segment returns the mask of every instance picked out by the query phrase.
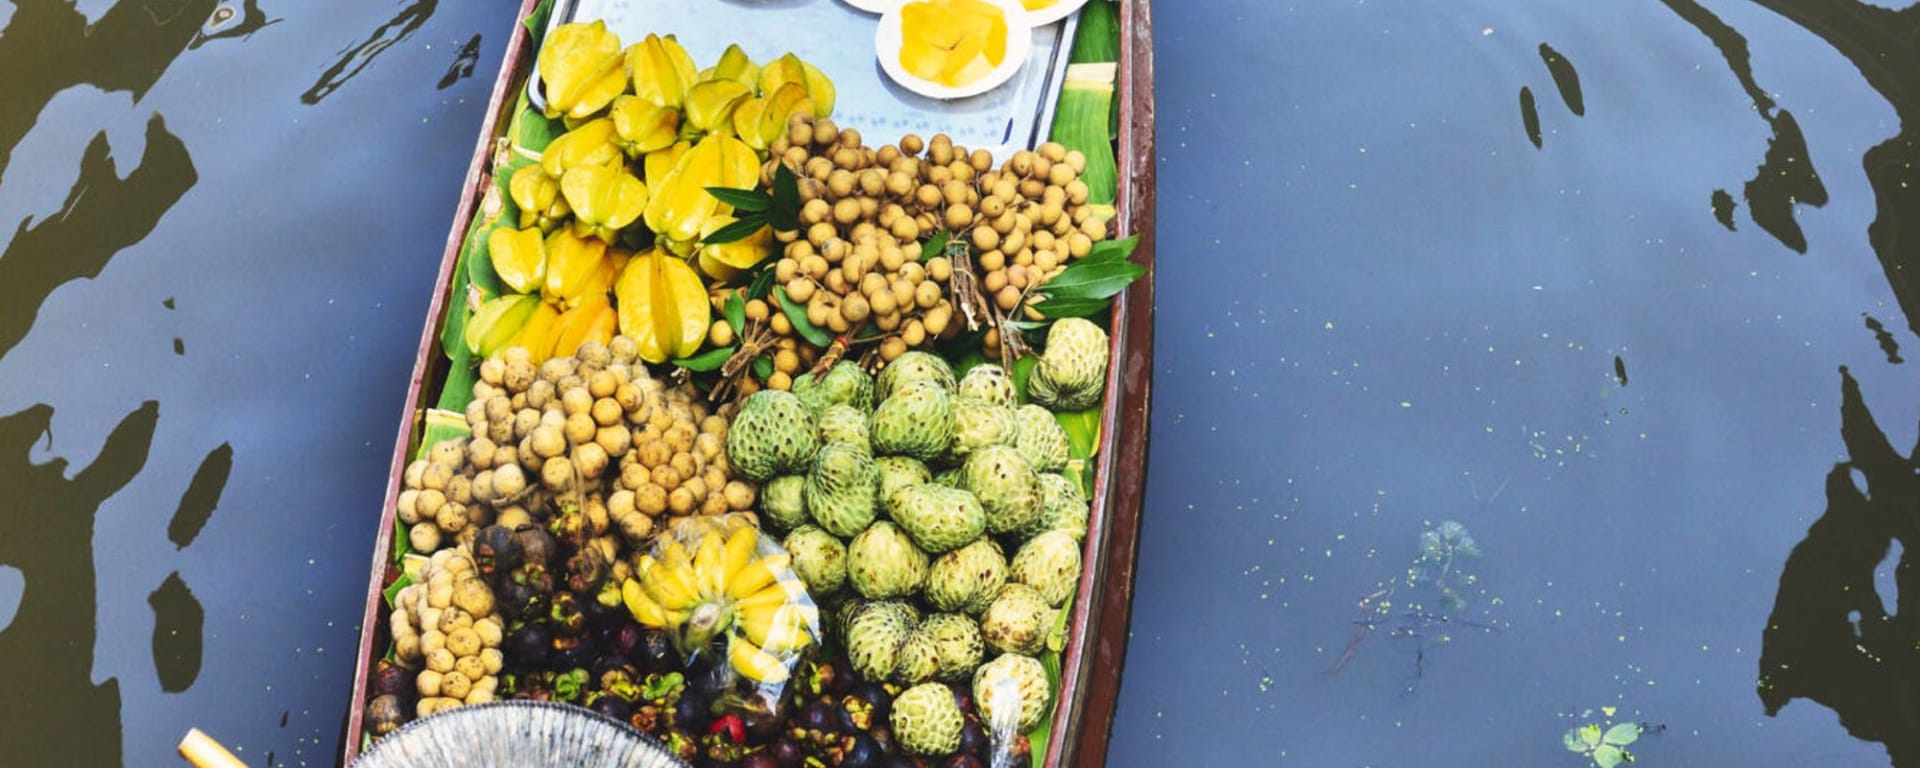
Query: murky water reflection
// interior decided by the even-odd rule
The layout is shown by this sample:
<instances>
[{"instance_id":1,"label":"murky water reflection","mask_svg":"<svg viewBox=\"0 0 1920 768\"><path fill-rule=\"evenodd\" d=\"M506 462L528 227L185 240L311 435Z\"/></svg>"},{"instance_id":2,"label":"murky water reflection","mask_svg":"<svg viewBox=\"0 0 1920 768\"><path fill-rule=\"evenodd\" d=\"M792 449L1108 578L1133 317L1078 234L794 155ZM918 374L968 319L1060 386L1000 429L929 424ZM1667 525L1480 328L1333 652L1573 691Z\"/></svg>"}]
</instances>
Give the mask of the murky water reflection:
<instances>
[{"instance_id":1,"label":"murky water reflection","mask_svg":"<svg viewBox=\"0 0 1920 768\"><path fill-rule=\"evenodd\" d=\"M1115 744L1116 764L1447 765L1594 765L1593 750L1561 743L1566 732L1601 720L1645 726L1631 750L1645 764L1917 765L1920 591L1911 547L1920 519L1914 443L1920 391L1899 351L1920 325L1912 110L1920 87L1920 9L1809 0L1651 0L1642 3L1225 5L1162 19L1160 31L1161 60L1162 242L1192 244L1197 261L1161 270L1153 457L1138 597ZM1378 570L1404 556L1405 537L1451 518L1469 526L1487 554L1480 570L1503 631L1446 644L1376 644L1377 620L1352 617L1355 592L1371 610Z\"/></svg>"},{"instance_id":2,"label":"murky water reflection","mask_svg":"<svg viewBox=\"0 0 1920 768\"><path fill-rule=\"evenodd\" d=\"M0 740L15 760L76 766L173 765L172 744L192 725L214 732L255 765L331 764L335 760L386 457L444 230L491 77L467 78L490 63L481 32L508 29L513 9L474 6L437 14L434 2L291 6L257 0L127 0L78 6L59 0L20 0L0 16L0 67L17 74L0 84L0 215L19 222L0 243L0 447L0 603Z\"/></svg>"}]
</instances>

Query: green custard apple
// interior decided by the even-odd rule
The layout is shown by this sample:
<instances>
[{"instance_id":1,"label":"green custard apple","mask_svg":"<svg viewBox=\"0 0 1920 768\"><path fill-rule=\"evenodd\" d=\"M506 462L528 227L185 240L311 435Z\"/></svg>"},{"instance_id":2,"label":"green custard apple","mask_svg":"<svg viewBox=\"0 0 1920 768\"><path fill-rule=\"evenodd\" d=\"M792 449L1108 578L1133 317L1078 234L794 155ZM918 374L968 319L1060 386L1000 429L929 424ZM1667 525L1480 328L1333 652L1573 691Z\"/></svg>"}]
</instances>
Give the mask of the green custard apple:
<instances>
[{"instance_id":1,"label":"green custard apple","mask_svg":"<svg viewBox=\"0 0 1920 768\"><path fill-rule=\"evenodd\" d=\"M1089 502L1078 484L1063 475L1049 472L1039 476L1043 514L1034 531L1034 535L1048 531L1063 531L1078 541L1086 537L1089 512Z\"/></svg>"},{"instance_id":2,"label":"green custard apple","mask_svg":"<svg viewBox=\"0 0 1920 768\"><path fill-rule=\"evenodd\" d=\"M881 403L871 419L871 437L873 450L880 455L903 455L926 461L939 457L947 450L951 442L955 422L951 394L937 382L917 381L903 386Z\"/></svg>"},{"instance_id":3,"label":"green custard apple","mask_svg":"<svg viewBox=\"0 0 1920 768\"><path fill-rule=\"evenodd\" d=\"M1049 410L1039 405L1025 404L1014 410L1015 434L1012 443L1035 470L1041 472L1057 472L1065 467L1071 456L1069 439L1064 429Z\"/></svg>"},{"instance_id":4,"label":"green custard apple","mask_svg":"<svg viewBox=\"0 0 1920 768\"><path fill-rule=\"evenodd\" d=\"M987 363L978 365L970 369L960 380L957 386L957 394L962 397L971 397L993 404L1005 407L1012 407L1015 399L1015 387L1011 376L999 365Z\"/></svg>"},{"instance_id":5,"label":"green custard apple","mask_svg":"<svg viewBox=\"0 0 1920 768\"><path fill-rule=\"evenodd\" d=\"M914 631L915 635L928 637L937 649L938 664L937 679L948 682L965 682L981 664L985 650L984 640L977 621L966 615L951 613L936 613L926 617Z\"/></svg>"},{"instance_id":6,"label":"green custard apple","mask_svg":"<svg viewBox=\"0 0 1920 768\"><path fill-rule=\"evenodd\" d=\"M954 430L947 457L951 463L959 463L976 451L987 446L1014 444L1018 427L1013 409L963 395L953 400Z\"/></svg>"},{"instance_id":7,"label":"green custard apple","mask_svg":"<svg viewBox=\"0 0 1920 768\"><path fill-rule=\"evenodd\" d=\"M1056 411L1081 411L1098 405L1102 399L1110 351L1107 334L1095 324L1082 318L1064 318L1055 322L1048 332L1046 346L1028 380L1028 394L1032 400Z\"/></svg>"},{"instance_id":8,"label":"green custard apple","mask_svg":"<svg viewBox=\"0 0 1920 768\"><path fill-rule=\"evenodd\" d=\"M791 530L809 521L805 499L806 477L799 475L782 475L773 478L765 483L759 492L759 501L765 525L776 530Z\"/></svg>"},{"instance_id":9,"label":"green custard apple","mask_svg":"<svg viewBox=\"0 0 1920 768\"><path fill-rule=\"evenodd\" d=\"M860 533L875 517L875 501L879 488L879 471L873 459L865 450L847 443L830 443L819 450L806 480L805 494L808 511L818 525L835 536L848 537Z\"/></svg>"},{"instance_id":10,"label":"green custard apple","mask_svg":"<svg viewBox=\"0 0 1920 768\"><path fill-rule=\"evenodd\" d=\"M1081 569L1082 559L1080 543L1065 531L1049 531L1034 537L1022 545L1013 558L1010 567L1010 577L1015 582L1033 587L1051 607L1059 608L1076 592Z\"/></svg>"},{"instance_id":11,"label":"green custard apple","mask_svg":"<svg viewBox=\"0 0 1920 768\"><path fill-rule=\"evenodd\" d=\"M812 525L802 525L792 530L781 543L790 555L793 570L814 596L823 596L837 592L845 583L847 576L847 554L845 545L837 538L823 529Z\"/></svg>"},{"instance_id":12,"label":"green custard apple","mask_svg":"<svg viewBox=\"0 0 1920 768\"><path fill-rule=\"evenodd\" d=\"M881 370L876 382L875 395L878 401L885 401L911 383L922 381L934 382L951 395L956 389L956 381L951 366L941 357L925 351L909 351L888 364Z\"/></svg>"},{"instance_id":13,"label":"green custard apple","mask_svg":"<svg viewBox=\"0 0 1920 768\"><path fill-rule=\"evenodd\" d=\"M881 476L878 500L881 511L885 511L890 499L894 493L904 488L927 483L932 481L932 473L924 463L914 458L903 456L884 456L875 460Z\"/></svg>"},{"instance_id":14,"label":"green custard apple","mask_svg":"<svg viewBox=\"0 0 1920 768\"><path fill-rule=\"evenodd\" d=\"M985 611L1009 579L1009 565L998 544L989 539L982 538L938 557L932 562L925 588L925 597L936 610L977 616Z\"/></svg>"},{"instance_id":15,"label":"green custard apple","mask_svg":"<svg viewBox=\"0 0 1920 768\"><path fill-rule=\"evenodd\" d=\"M1044 648L1046 636L1053 622L1054 612L1043 596L1033 587L1024 584L1010 583L1005 585L981 615L981 630L987 646L994 651L1004 653L1038 654Z\"/></svg>"},{"instance_id":16,"label":"green custard apple","mask_svg":"<svg viewBox=\"0 0 1920 768\"><path fill-rule=\"evenodd\" d=\"M849 665L864 679L872 681L887 680L897 665L901 647L918 621L918 613L903 601L876 601L862 604L853 610L843 624L843 637Z\"/></svg>"},{"instance_id":17,"label":"green custard apple","mask_svg":"<svg viewBox=\"0 0 1920 768\"><path fill-rule=\"evenodd\" d=\"M958 750L965 720L951 689L943 683L932 682L916 685L902 692L892 703L890 723L895 741L906 751L925 756L947 755Z\"/></svg>"},{"instance_id":18,"label":"green custard apple","mask_svg":"<svg viewBox=\"0 0 1920 768\"><path fill-rule=\"evenodd\" d=\"M909 535L920 549L930 554L941 554L977 540L985 530L986 516L981 505L970 492L931 484L923 484L902 489L889 498L888 507L892 520Z\"/></svg>"},{"instance_id":19,"label":"green custard apple","mask_svg":"<svg viewBox=\"0 0 1920 768\"><path fill-rule=\"evenodd\" d=\"M726 451L729 464L737 475L755 482L763 482L779 474L804 472L820 444L813 420L799 399L791 393L769 389L754 393L745 400L727 433Z\"/></svg>"},{"instance_id":20,"label":"green custard apple","mask_svg":"<svg viewBox=\"0 0 1920 768\"><path fill-rule=\"evenodd\" d=\"M889 521L875 523L854 537L849 546L849 578L855 590L864 597L875 600L908 597L917 593L925 581L929 570L928 556L914 545L910 537Z\"/></svg>"},{"instance_id":21,"label":"green custard apple","mask_svg":"<svg viewBox=\"0 0 1920 768\"><path fill-rule=\"evenodd\" d=\"M1038 475L1019 452L1012 447L995 445L983 448L973 453L962 467L962 486L974 495L985 510L987 531L996 535L1021 533L1030 529L1042 518Z\"/></svg>"},{"instance_id":22,"label":"green custard apple","mask_svg":"<svg viewBox=\"0 0 1920 768\"><path fill-rule=\"evenodd\" d=\"M872 411L874 404L874 380L855 361L843 360L822 374L802 373L792 379L792 391L808 407L809 411L817 414L832 404L848 405L862 412Z\"/></svg>"},{"instance_id":23,"label":"green custard apple","mask_svg":"<svg viewBox=\"0 0 1920 768\"><path fill-rule=\"evenodd\" d=\"M872 452L869 433L869 418L866 412L844 404L835 403L827 406L819 412L817 421L821 444L844 443L857 446L868 453Z\"/></svg>"},{"instance_id":24,"label":"green custard apple","mask_svg":"<svg viewBox=\"0 0 1920 768\"><path fill-rule=\"evenodd\" d=\"M1039 661L1029 656L1009 653L1001 655L979 667L972 675L972 691L981 720L989 729L1011 723L1017 733L1024 733L1036 727L1046 712L1050 703L1050 688L1045 669Z\"/></svg>"},{"instance_id":25,"label":"green custard apple","mask_svg":"<svg viewBox=\"0 0 1920 768\"><path fill-rule=\"evenodd\" d=\"M939 647L934 638L915 627L900 645L897 662L889 678L894 683L905 686L915 685L933 680L940 671Z\"/></svg>"}]
</instances>

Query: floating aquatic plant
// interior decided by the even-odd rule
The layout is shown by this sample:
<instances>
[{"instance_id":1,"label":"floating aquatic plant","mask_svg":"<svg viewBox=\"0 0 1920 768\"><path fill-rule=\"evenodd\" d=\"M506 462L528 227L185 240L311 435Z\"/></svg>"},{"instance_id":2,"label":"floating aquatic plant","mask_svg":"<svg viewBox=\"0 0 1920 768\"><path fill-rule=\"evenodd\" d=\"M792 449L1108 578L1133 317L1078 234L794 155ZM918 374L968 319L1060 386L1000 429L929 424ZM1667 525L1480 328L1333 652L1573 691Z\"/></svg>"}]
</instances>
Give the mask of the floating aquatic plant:
<instances>
[{"instance_id":1,"label":"floating aquatic plant","mask_svg":"<svg viewBox=\"0 0 1920 768\"><path fill-rule=\"evenodd\" d=\"M1568 750L1588 757L1599 768L1614 768L1620 764L1634 762L1635 756L1625 748L1636 742L1646 726L1633 722L1610 722L1616 711L1615 707L1602 707L1601 712L1607 720L1600 722L1590 722L1572 727L1563 736L1563 742ZM1591 717L1592 711L1583 713L1583 719Z\"/></svg>"}]
</instances>

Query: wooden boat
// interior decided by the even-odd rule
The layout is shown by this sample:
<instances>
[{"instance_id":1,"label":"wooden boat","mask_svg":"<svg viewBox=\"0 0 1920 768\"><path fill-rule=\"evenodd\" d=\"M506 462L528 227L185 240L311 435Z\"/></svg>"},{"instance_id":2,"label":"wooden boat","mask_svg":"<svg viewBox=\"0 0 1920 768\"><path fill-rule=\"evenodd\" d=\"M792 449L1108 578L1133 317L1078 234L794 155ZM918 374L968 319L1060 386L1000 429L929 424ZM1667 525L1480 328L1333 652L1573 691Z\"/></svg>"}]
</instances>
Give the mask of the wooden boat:
<instances>
[{"instance_id":1,"label":"wooden boat","mask_svg":"<svg viewBox=\"0 0 1920 768\"><path fill-rule=\"evenodd\" d=\"M1112 351L1107 395L1103 405L1084 569L1069 618L1061 684L1044 754L1046 766L1104 766L1125 657L1140 518L1144 506L1153 337L1155 168L1154 78L1149 0L1120 0L1121 38L1117 93L1119 107L1117 235L1140 237L1132 258L1148 271L1115 300L1110 320ZM446 382L449 362L441 351L440 340L461 247L492 178L496 140L503 134L535 60L537 42L524 24L515 23L473 152L423 328L395 446L374 549L343 745L342 764L352 764L360 752L370 670L389 645L383 590L400 576L393 560L396 504L404 471L423 435L427 412ZM532 14L541 0L524 0L517 19Z\"/></svg>"}]
</instances>

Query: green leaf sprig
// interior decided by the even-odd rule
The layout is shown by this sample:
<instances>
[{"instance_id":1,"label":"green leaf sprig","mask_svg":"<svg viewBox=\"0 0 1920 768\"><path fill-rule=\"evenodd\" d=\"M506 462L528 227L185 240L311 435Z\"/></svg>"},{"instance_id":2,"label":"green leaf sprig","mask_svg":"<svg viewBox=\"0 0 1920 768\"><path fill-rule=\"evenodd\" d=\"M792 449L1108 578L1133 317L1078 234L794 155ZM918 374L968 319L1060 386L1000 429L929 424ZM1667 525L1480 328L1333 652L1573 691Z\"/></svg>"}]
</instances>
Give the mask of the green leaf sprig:
<instances>
[{"instance_id":1,"label":"green leaf sprig","mask_svg":"<svg viewBox=\"0 0 1920 768\"><path fill-rule=\"evenodd\" d=\"M1631 722L1605 724L1589 723L1577 726L1567 731L1563 736L1563 742L1568 750L1589 757L1598 768L1615 768L1621 764L1633 762L1636 757L1625 748L1636 742L1645 728L1640 724ZM1603 707L1602 712L1610 719L1616 711L1614 707Z\"/></svg>"},{"instance_id":2,"label":"green leaf sprig","mask_svg":"<svg viewBox=\"0 0 1920 768\"><path fill-rule=\"evenodd\" d=\"M736 220L702 239L703 244L723 244L737 241L752 235L764 226L770 226L776 231L792 231L798 229L800 201L797 178L791 168L783 162L776 166L771 193L755 189L738 189L723 187L707 187L706 191L720 201L733 207L736 214Z\"/></svg>"},{"instance_id":3,"label":"green leaf sprig","mask_svg":"<svg viewBox=\"0 0 1920 768\"><path fill-rule=\"evenodd\" d=\"M1146 272L1146 268L1127 260L1138 244L1137 237L1097 242L1089 254L1073 263L1035 291L1038 300L1032 303L1033 308L1050 319L1089 316L1106 309L1114 296Z\"/></svg>"}]
</instances>

